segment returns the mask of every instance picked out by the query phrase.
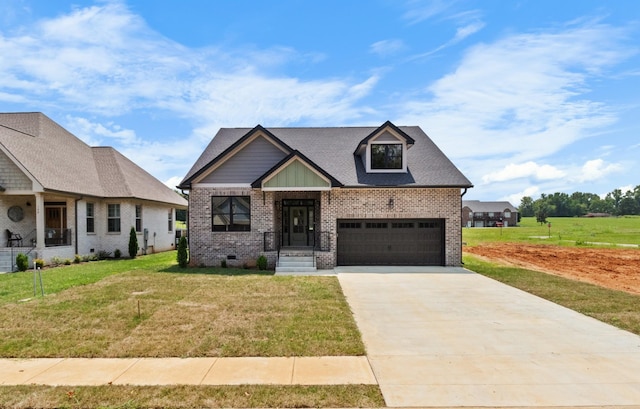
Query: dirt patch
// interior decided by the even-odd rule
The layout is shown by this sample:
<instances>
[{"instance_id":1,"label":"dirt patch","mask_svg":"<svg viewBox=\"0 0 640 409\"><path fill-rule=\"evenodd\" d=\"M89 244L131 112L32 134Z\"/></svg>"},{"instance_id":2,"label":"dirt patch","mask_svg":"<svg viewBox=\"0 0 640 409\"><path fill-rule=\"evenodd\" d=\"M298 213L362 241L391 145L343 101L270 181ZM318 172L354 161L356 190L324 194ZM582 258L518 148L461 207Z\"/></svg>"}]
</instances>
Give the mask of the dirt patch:
<instances>
[{"instance_id":1,"label":"dirt patch","mask_svg":"<svg viewBox=\"0 0 640 409\"><path fill-rule=\"evenodd\" d=\"M495 262L540 271L590 283L613 289L620 290L640 295L640 250L624 249L609 249L555 246L551 245L536 245L517 243L492 243L475 246L465 246L464 251Z\"/></svg>"}]
</instances>

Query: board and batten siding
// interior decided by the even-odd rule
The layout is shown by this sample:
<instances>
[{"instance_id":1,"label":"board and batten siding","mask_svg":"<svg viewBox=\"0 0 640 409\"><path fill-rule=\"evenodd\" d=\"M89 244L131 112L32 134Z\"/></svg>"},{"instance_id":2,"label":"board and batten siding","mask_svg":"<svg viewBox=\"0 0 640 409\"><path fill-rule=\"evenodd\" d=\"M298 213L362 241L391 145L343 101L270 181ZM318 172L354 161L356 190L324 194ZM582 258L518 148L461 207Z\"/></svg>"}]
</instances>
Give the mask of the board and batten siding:
<instances>
[{"instance_id":1,"label":"board and batten siding","mask_svg":"<svg viewBox=\"0 0 640 409\"><path fill-rule=\"evenodd\" d=\"M331 183L321 177L298 160L294 160L270 179L264 183L264 188L315 188L319 187L328 189L331 187Z\"/></svg>"},{"instance_id":2,"label":"board and batten siding","mask_svg":"<svg viewBox=\"0 0 640 409\"><path fill-rule=\"evenodd\" d=\"M199 183L252 183L288 155L263 137L258 137L237 153L202 179Z\"/></svg>"}]
</instances>

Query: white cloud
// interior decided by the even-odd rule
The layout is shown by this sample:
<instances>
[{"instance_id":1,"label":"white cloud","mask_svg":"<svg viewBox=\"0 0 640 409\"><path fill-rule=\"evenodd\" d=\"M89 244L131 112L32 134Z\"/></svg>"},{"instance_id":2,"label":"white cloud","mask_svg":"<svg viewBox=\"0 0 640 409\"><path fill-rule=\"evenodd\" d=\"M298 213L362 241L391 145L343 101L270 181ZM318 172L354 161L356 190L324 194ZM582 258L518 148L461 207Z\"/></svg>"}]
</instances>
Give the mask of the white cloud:
<instances>
[{"instance_id":1,"label":"white cloud","mask_svg":"<svg viewBox=\"0 0 640 409\"><path fill-rule=\"evenodd\" d=\"M600 179L611 173L618 172L622 170L622 165L614 163L607 164L601 159L596 159L588 161L582 166L581 171L576 178L577 181L582 182L587 182Z\"/></svg>"},{"instance_id":2,"label":"white cloud","mask_svg":"<svg viewBox=\"0 0 640 409\"><path fill-rule=\"evenodd\" d=\"M377 55L381 57L385 57L393 55L399 52L405 50L406 46L402 40L396 39L391 39L387 40L384 40L373 43L370 47L370 52Z\"/></svg>"},{"instance_id":3,"label":"white cloud","mask_svg":"<svg viewBox=\"0 0 640 409\"><path fill-rule=\"evenodd\" d=\"M92 122L85 118L68 115L65 118L65 128L90 146L97 146L105 144L111 146L113 141L119 144L129 145L141 142L136 136L135 130L123 129L118 125L111 122L104 124Z\"/></svg>"},{"instance_id":4,"label":"white cloud","mask_svg":"<svg viewBox=\"0 0 640 409\"><path fill-rule=\"evenodd\" d=\"M589 90L589 81L601 71L624 58L628 53L623 44L624 30L604 25L587 26L568 28L562 31L511 35L493 43L475 45L467 51L456 70L433 83L427 90L429 98L419 96L400 107L400 123L416 123L435 136L436 141L443 150L455 158L509 156L517 162L537 159L554 153L576 141L589 136L617 119L613 112L601 103L587 99L586 94ZM479 145L486 149L473 149Z\"/></svg>"},{"instance_id":5,"label":"white cloud","mask_svg":"<svg viewBox=\"0 0 640 409\"><path fill-rule=\"evenodd\" d=\"M539 180L546 180L559 179L566 176L565 172L550 165L540 165L532 161L520 164L509 164L502 169L501 170L484 175L482 179L484 183L501 182L523 178L531 178Z\"/></svg>"},{"instance_id":6,"label":"white cloud","mask_svg":"<svg viewBox=\"0 0 640 409\"><path fill-rule=\"evenodd\" d=\"M530 186L520 192L511 194L504 197L500 200L507 200L513 205L517 207L520 205L522 198L526 196L534 198L534 197L539 195L540 191L539 187L535 186Z\"/></svg>"},{"instance_id":7,"label":"white cloud","mask_svg":"<svg viewBox=\"0 0 640 409\"><path fill-rule=\"evenodd\" d=\"M166 186L172 189L176 189L176 188L182 180L183 178L179 176L173 176L175 177L171 177L163 183L166 185Z\"/></svg>"}]
</instances>

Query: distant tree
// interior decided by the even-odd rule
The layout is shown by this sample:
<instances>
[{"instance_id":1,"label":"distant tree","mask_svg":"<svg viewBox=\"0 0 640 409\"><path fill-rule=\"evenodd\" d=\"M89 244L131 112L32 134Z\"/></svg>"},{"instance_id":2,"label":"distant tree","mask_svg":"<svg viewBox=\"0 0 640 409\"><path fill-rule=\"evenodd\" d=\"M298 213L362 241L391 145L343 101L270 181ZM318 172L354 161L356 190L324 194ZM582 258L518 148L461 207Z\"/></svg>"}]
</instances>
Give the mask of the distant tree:
<instances>
[{"instance_id":1,"label":"distant tree","mask_svg":"<svg viewBox=\"0 0 640 409\"><path fill-rule=\"evenodd\" d=\"M519 213L520 216L525 217L533 217L534 215L533 199L532 198L528 196L524 196L521 200L521 201L520 205L518 209Z\"/></svg>"},{"instance_id":2,"label":"distant tree","mask_svg":"<svg viewBox=\"0 0 640 409\"><path fill-rule=\"evenodd\" d=\"M130 230L130 235L128 247L128 251L131 258L135 258L137 254L138 250L138 246L137 235L134 227L132 226Z\"/></svg>"},{"instance_id":3,"label":"distant tree","mask_svg":"<svg viewBox=\"0 0 640 409\"><path fill-rule=\"evenodd\" d=\"M620 201L618 208L618 215L633 215L640 214L640 207L632 195L625 195Z\"/></svg>"}]
</instances>

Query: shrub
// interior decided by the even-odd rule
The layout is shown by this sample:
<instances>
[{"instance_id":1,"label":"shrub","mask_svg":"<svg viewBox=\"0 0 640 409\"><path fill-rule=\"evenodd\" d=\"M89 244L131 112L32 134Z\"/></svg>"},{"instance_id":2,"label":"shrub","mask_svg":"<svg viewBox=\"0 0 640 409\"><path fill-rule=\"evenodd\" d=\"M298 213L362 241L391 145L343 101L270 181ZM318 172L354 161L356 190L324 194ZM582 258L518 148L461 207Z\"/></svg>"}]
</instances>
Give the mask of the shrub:
<instances>
[{"instance_id":1,"label":"shrub","mask_svg":"<svg viewBox=\"0 0 640 409\"><path fill-rule=\"evenodd\" d=\"M137 235L134 227L132 226L130 230L129 244L128 247L129 256L132 258L135 258L137 254L138 250L138 246Z\"/></svg>"},{"instance_id":2,"label":"shrub","mask_svg":"<svg viewBox=\"0 0 640 409\"><path fill-rule=\"evenodd\" d=\"M116 258L120 258L121 256L121 251L118 249L117 248L114 252L114 257Z\"/></svg>"},{"instance_id":3,"label":"shrub","mask_svg":"<svg viewBox=\"0 0 640 409\"><path fill-rule=\"evenodd\" d=\"M65 259L64 261L64 265L70 265L72 264L72 260L70 259Z\"/></svg>"},{"instance_id":4,"label":"shrub","mask_svg":"<svg viewBox=\"0 0 640 409\"><path fill-rule=\"evenodd\" d=\"M95 256L97 260L104 260L110 257L111 256L111 252L100 250Z\"/></svg>"},{"instance_id":5,"label":"shrub","mask_svg":"<svg viewBox=\"0 0 640 409\"><path fill-rule=\"evenodd\" d=\"M61 265L63 261L62 260L60 257L55 256L51 258L50 262L52 266L57 266Z\"/></svg>"},{"instance_id":6,"label":"shrub","mask_svg":"<svg viewBox=\"0 0 640 409\"><path fill-rule=\"evenodd\" d=\"M222 259L221 262L221 267L223 268L227 268L227 263L226 259Z\"/></svg>"},{"instance_id":7,"label":"shrub","mask_svg":"<svg viewBox=\"0 0 640 409\"><path fill-rule=\"evenodd\" d=\"M76 254L73 261L75 264L79 264L83 259L83 257L77 254Z\"/></svg>"},{"instance_id":8,"label":"shrub","mask_svg":"<svg viewBox=\"0 0 640 409\"><path fill-rule=\"evenodd\" d=\"M266 270L268 261L266 257L264 255L260 255L257 260L256 263L257 266L259 270Z\"/></svg>"},{"instance_id":9,"label":"shrub","mask_svg":"<svg viewBox=\"0 0 640 409\"><path fill-rule=\"evenodd\" d=\"M43 268L45 261L43 259L37 258L34 261L37 268Z\"/></svg>"},{"instance_id":10,"label":"shrub","mask_svg":"<svg viewBox=\"0 0 640 409\"><path fill-rule=\"evenodd\" d=\"M182 236L179 240L177 254L177 261L180 267L184 268L188 265L188 261L187 242L186 237Z\"/></svg>"},{"instance_id":11,"label":"shrub","mask_svg":"<svg viewBox=\"0 0 640 409\"><path fill-rule=\"evenodd\" d=\"M22 253L18 253L16 257L16 264L19 271L23 272L27 270L29 266L28 256Z\"/></svg>"}]
</instances>

